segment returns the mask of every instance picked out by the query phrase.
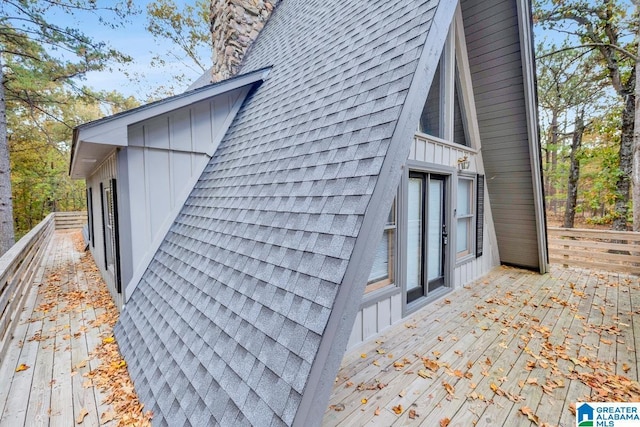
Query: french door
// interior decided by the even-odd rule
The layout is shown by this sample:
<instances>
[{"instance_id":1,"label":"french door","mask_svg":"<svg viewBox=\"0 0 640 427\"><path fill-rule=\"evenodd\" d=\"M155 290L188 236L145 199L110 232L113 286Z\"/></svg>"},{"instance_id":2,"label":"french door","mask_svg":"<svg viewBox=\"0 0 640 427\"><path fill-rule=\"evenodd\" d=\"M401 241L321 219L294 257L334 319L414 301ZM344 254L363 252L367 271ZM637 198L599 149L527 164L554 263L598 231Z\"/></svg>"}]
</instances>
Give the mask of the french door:
<instances>
[{"instance_id":1,"label":"french door","mask_svg":"<svg viewBox=\"0 0 640 427\"><path fill-rule=\"evenodd\" d=\"M407 304L428 295L446 284L445 276L446 246L448 242L448 236L446 216L446 190L447 176L428 173L410 172L408 184L407 253Z\"/></svg>"}]
</instances>

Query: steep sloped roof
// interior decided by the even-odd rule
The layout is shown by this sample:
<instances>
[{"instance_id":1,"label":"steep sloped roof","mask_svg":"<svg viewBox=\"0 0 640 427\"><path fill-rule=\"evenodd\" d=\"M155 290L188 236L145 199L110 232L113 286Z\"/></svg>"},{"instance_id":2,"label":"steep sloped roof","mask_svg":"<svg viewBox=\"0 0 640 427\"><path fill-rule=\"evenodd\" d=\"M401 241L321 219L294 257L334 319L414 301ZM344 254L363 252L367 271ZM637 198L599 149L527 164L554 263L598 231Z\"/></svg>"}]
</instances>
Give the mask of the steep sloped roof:
<instances>
[{"instance_id":1,"label":"steep sloped roof","mask_svg":"<svg viewBox=\"0 0 640 427\"><path fill-rule=\"evenodd\" d=\"M268 79L248 97L122 313L116 334L141 399L154 412L156 425L249 425L319 425L346 344L374 256L374 248L394 195L425 96L455 8L455 2L403 0L353 1L283 0L249 52L242 73L273 65Z\"/></svg>"}]
</instances>

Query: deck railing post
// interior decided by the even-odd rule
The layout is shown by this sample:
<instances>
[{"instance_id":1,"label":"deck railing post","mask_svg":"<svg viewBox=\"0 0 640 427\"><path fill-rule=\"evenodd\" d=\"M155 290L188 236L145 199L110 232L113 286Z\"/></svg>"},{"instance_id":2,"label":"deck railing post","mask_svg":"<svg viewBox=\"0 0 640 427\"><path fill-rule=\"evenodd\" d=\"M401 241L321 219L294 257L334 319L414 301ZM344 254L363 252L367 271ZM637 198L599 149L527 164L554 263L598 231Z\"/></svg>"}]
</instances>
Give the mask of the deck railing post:
<instances>
[{"instance_id":1,"label":"deck railing post","mask_svg":"<svg viewBox=\"0 0 640 427\"><path fill-rule=\"evenodd\" d=\"M12 246L0 259L0 363L4 359L5 353L11 340L13 331L17 323L27 295L28 295L34 274L38 267L44 251L54 231L55 214L52 213Z\"/></svg>"}]
</instances>

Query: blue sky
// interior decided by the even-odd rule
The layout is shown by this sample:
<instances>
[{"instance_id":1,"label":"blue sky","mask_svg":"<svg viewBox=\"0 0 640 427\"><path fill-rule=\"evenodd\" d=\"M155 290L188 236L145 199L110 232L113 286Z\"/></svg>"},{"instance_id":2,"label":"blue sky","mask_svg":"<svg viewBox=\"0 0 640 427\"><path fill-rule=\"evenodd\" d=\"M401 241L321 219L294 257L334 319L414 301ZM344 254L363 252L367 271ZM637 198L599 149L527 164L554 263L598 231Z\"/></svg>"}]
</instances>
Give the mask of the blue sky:
<instances>
[{"instance_id":1,"label":"blue sky","mask_svg":"<svg viewBox=\"0 0 640 427\"><path fill-rule=\"evenodd\" d=\"M139 82L132 82L119 67L118 63L114 65L112 71L94 72L87 73L81 84L85 85L97 90L117 90L125 95L131 95L144 100L155 91L158 87L173 83L170 76L184 72L188 81L184 84L173 87L176 93L182 92L190 82L196 79L201 75L201 71L194 71L184 64L177 62L168 63L165 67L154 67L150 65L154 54L164 53L175 47L169 42L159 43L146 30L146 7L150 0L134 0L135 6L141 12L128 18L128 22L124 23L122 28L113 29L99 23L97 17L86 13L70 16L61 12L50 12L49 16L52 22L62 26L67 26L79 29L86 35L91 37L98 41L106 42L112 47L134 58L134 62L126 65L126 70L129 74L138 76ZM202 63L211 64L211 53L209 49L204 49L201 53ZM175 0L176 4L181 5L191 2L180 0Z\"/></svg>"}]
</instances>

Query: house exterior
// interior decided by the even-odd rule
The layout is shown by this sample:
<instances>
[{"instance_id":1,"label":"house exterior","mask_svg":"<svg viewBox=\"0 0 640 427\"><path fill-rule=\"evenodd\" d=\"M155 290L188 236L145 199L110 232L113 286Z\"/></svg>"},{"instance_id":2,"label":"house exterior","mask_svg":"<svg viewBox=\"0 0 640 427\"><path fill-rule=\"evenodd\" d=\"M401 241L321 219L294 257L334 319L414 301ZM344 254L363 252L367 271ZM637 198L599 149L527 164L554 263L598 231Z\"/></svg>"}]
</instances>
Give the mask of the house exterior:
<instances>
[{"instance_id":1,"label":"house exterior","mask_svg":"<svg viewBox=\"0 0 640 427\"><path fill-rule=\"evenodd\" d=\"M264 69L217 84L210 84L164 100L79 126L74 130L70 174L73 178L85 179L87 187L87 202L89 247L118 307L122 306L135 287L198 178L209 161L248 93L261 82L268 70Z\"/></svg>"},{"instance_id":2,"label":"house exterior","mask_svg":"<svg viewBox=\"0 0 640 427\"><path fill-rule=\"evenodd\" d=\"M154 412L155 425L319 425L344 351L376 336L387 327L503 263L545 272L547 265L546 234L540 166L529 2L525 0L422 0L352 1L282 0L247 53L237 77L76 129L71 174L87 179L92 251L115 291L124 289L122 314L115 333L142 402ZM188 167L171 170L178 145ZM107 241L120 261L110 269ZM196 125L205 123L206 137L196 139ZM222 98L222 126L213 119ZM207 111L199 120L196 105Z\"/></svg>"}]
</instances>

